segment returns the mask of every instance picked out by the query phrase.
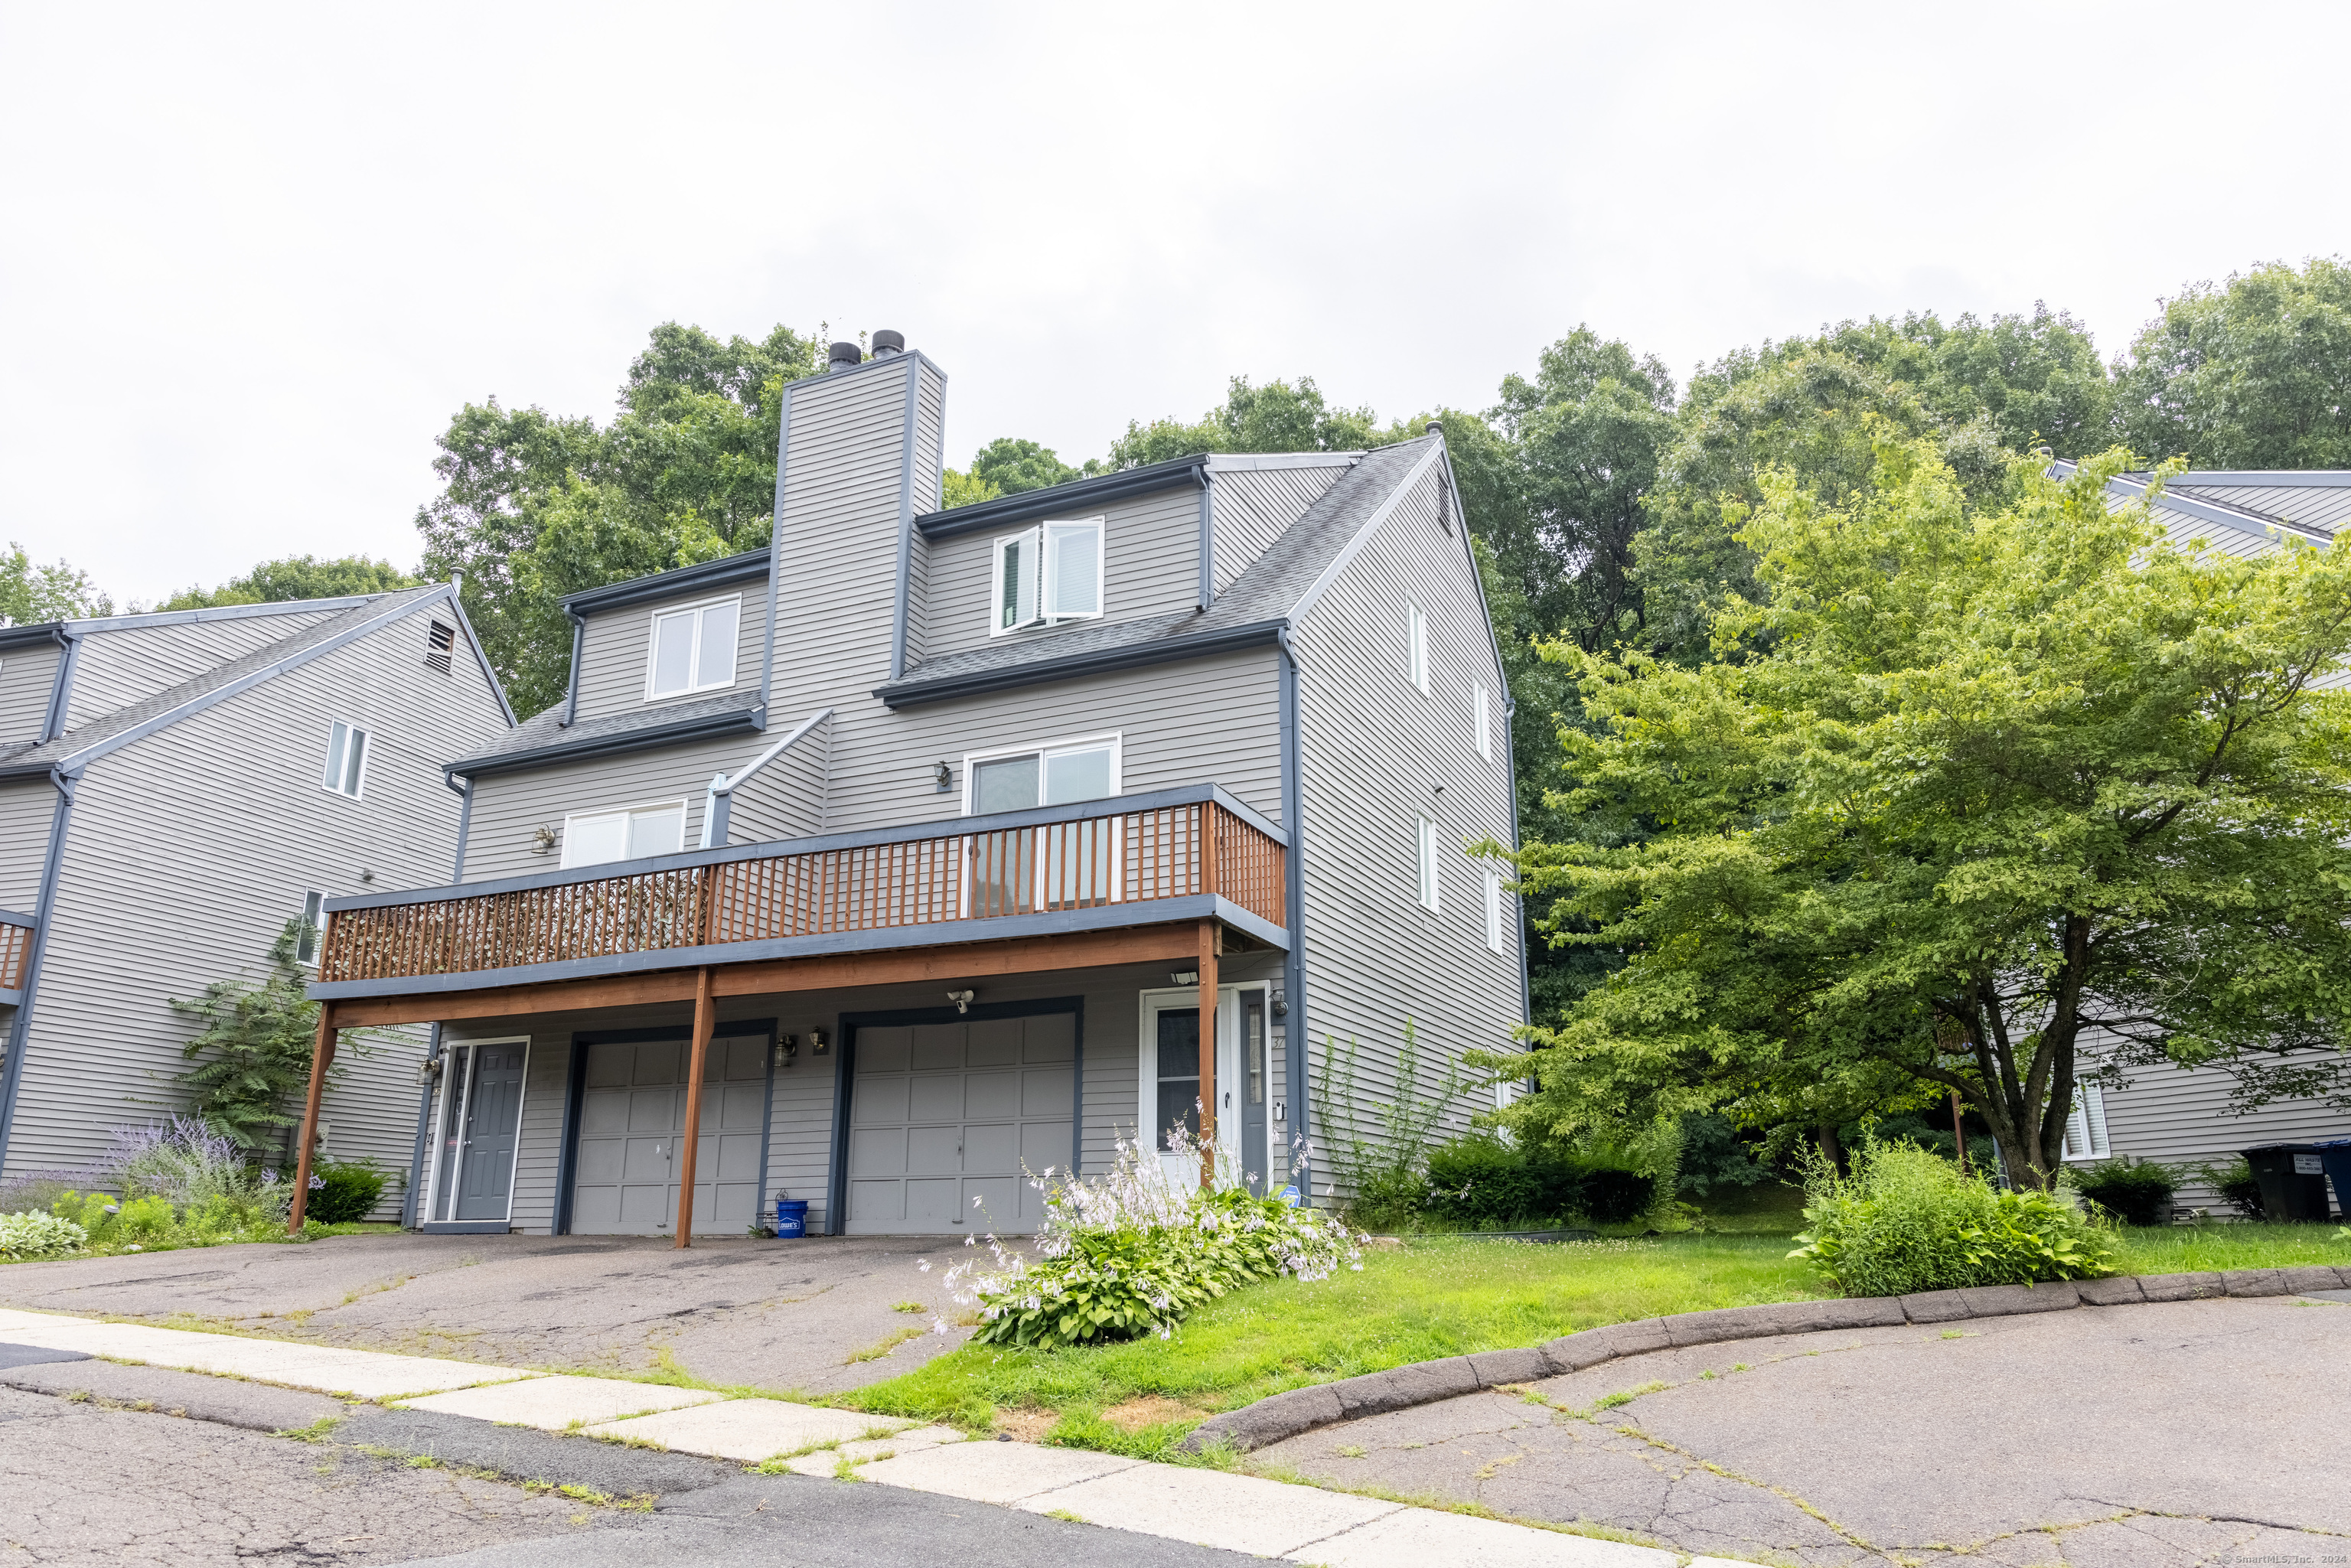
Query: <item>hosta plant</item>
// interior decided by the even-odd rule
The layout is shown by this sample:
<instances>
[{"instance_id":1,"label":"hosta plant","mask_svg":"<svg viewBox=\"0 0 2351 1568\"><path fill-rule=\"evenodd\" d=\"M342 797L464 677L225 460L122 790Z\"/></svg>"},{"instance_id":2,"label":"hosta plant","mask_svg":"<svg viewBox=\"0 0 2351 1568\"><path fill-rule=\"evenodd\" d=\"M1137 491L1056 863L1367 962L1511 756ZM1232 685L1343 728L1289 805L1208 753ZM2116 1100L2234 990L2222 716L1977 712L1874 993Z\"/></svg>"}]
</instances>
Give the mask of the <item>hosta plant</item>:
<instances>
[{"instance_id":1,"label":"hosta plant","mask_svg":"<svg viewBox=\"0 0 2351 1568\"><path fill-rule=\"evenodd\" d=\"M48 1214L27 1212L0 1215L0 1260L19 1261L64 1257L79 1251L87 1240L87 1232L76 1222Z\"/></svg>"},{"instance_id":2,"label":"hosta plant","mask_svg":"<svg viewBox=\"0 0 2351 1568\"><path fill-rule=\"evenodd\" d=\"M949 1268L945 1281L951 1298L979 1315L977 1341L1046 1348L1167 1334L1188 1312L1241 1285L1287 1276L1313 1281L1361 1265L1361 1239L1334 1216L1251 1195L1221 1160L1215 1186L1181 1191L1166 1183L1156 1153L1142 1145L1121 1141L1113 1170L1098 1177L1080 1178L1049 1170L1030 1181L1044 1197L1044 1216L1030 1253L1015 1251L992 1234L985 1239L994 1268L971 1260ZM1178 1149L1197 1159L1177 1130Z\"/></svg>"}]
</instances>

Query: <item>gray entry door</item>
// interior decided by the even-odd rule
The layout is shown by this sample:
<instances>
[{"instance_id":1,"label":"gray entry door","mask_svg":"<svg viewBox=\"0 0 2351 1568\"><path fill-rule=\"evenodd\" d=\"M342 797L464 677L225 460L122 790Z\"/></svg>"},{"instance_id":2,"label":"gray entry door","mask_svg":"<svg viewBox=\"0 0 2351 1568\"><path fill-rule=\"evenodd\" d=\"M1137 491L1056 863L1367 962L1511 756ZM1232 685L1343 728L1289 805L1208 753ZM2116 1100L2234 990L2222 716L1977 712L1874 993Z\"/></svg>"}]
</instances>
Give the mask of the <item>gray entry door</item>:
<instances>
[{"instance_id":1,"label":"gray entry door","mask_svg":"<svg viewBox=\"0 0 2351 1568\"><path fill-rule=\"evenodd\" d=\"M1043 1199L1029 1178L1071 1166L1076 1076L1076 1019L1067 1012L1026 1017L857 1029L851 1105L846 1230L852 1234L1028 1234L1037 1229Z\"/></svg>"},{"instance_id":2,"label":"gray entry door","mask_svg":"<svg viewBox=\"0 0 2351 1568\"><path fill-rule=\"evenodd\" d=\"M569 1229L572 1234L659 1234L674 1230L690 1044L684 1040L599 1041L587 1047ZM712 1039L705 1060L694 1215L695 1227L714 1234L736 1234L747 1228L760 1205L760 1147L764 1130L768 1047L766 1036L720 1036Z\"/></svg>"},{"instance_id":3,"label":"gray entry door","mask_svg":"<svg viewBox=\"0 0 2351 1568\"><path fill-rule=\"evenodd\" d=\"M517 1042L474 1047L470 1092L466 1093L455 1218L458 1220L497 1220L509 1218L527 1044Z\"/></svg>"}]
</instances>

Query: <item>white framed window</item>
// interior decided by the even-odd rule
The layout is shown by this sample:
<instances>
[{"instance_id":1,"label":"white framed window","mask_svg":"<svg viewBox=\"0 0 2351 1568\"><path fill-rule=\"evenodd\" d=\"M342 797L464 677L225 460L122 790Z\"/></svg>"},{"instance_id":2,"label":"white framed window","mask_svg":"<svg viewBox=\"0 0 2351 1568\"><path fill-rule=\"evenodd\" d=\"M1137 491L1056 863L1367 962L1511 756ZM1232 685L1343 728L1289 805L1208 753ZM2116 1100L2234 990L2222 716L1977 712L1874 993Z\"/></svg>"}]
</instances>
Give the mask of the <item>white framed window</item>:
<instances>
[{"instance_id":1,"label":"white framed window","mask_svg":"<svg viewBox=\"0 0 2351 1568\"><path fill-rule=\"evenodd\" d=\"M1506 952L1505 899L1501 874L1490 869L1484 873L1484 903L1486 944L1489 950L1499 955Z\"/></svg>"},{"instance_id":2,"label":"white framed window","mask_svg":"<svg viewBox=\"0 0 2351 1568\"><path fill-rule=\"evenodd\" d=\"M649 700L722 688L734 685L742 598L739 594L698 604L654 612L651 620L645 696Z\"/></svg>"},{"instance_id":3,"label":"white framed window","mask_svg":"<svg viewBox=\"0 0 2351 1568\"><path fill-rule=\"evenodd\" d=\"M370 738L368 732L342 720L331 721L321 785L325 789L356 800L362 797Z\"/></svg>"},{"instance_id":4,"label":"white framed window","mask_svg":"<svg viewBox=\"0 0 2351 1568\"><path fill-rule=\"evenodd\" d=\"M1047 523L994 539L992 554L990 634L997 635L1034 625L1102 616L1105 517Z\"/></svg>"},{"instance_id":5,"label":"white framed window","mask_svg":"<svg viewBox=\"0 0 2351 1568\"><path fill-rule=\"evenodd\" d=\"M323 925L323 892L317 890L306 890L295 945L295 961L307 967L315 967L319 964Z\"/></svg>"},{"instance_id":6,"label":"white framed window","mask_svg":"<svg viewBox=\"0 0 2351 1568\"><path fill-rule=\"evenodd\" d=\"M981 815L1111 797L1121 793L1121 735L1113 733L1025 747L967 754L964 762L966 815Z\"/></svg>"},{"instance_id":7,"label":"white framed window","mask_svg":"<svg viewBox=\"0 0 2351 1568\"><path fill-rule=\"evenodd\" d=\"M2062 1156L2067 1160L2086 1160L2110 1157L2110 1149L2101 1086L2094 1084L2079 1084L2076 1089L2074 1103L2067 1118Z\"/></svg>"},{"instance_id":8,"label":"white framed window","mask_svg":"<svg viewBox=\"0 0 2351 1568\"><path fill-rule=\"evenodd\" d=\"M1407 673L1410 683L1425 695L1429 690L1426 618L1418 606L1407 601Z\"/></svg>"},{"instance_id":9,"label":"white framed window","mask_svg":"<svg viewBox=\"0 0 2351 1568\"><path fill-rule=\"evenodd\" d=\"M1479 682L1473 688L1473 733L1475 748L1481 758L1490 760L1492 756L1491 742L1490 696L1488 689Z\"/></svg>"},{"instance_id":10,"label":"white framed window","mask_svg":"<svg viewBox=\"0 0 2351 1568\"><path fill-rule=\"evenodd\" d=\"M683 848L686 801L681 800L640 805L615 810L567 815L564 821L560 864L566 868L634 860L680 852Z\"/></svg>"},{"instance_id":11,"label":"white framed window","mask_svg":"<svg viewBox=\"0 0 2351 1568\"><path fill-rule=\"evenodd\" d=\"M1437 824L1426 817L1416 817L1416 883L1418 902L1429 911L1439 909L1439 884L1437 849Z\"/></svg>"}]
</instances>

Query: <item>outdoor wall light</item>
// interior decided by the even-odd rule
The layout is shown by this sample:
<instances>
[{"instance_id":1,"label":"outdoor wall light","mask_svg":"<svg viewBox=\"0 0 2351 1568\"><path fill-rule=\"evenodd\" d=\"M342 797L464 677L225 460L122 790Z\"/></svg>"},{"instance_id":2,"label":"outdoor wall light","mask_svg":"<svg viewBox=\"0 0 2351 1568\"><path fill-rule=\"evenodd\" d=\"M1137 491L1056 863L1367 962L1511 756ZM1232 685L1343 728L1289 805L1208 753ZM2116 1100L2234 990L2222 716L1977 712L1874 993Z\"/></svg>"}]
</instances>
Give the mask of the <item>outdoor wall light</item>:
<instances>
[{"instance_id":1,"label":"outdoor wall light","mask_svg":"<svg viewBox=\"0 0 2351 1568\"><path fill-rule=\"evenodd\" d=\"M540 825L533 831L532 852L542 855L553 852L557 845L557 833L555 829L549 825Z\"/></svg>"},{"instance_id":2,"label":"outdoor wall light","mask_svg":"<svg viewBox=\"0 0 2351 1568\"><path fill-rule=\"evenodd\" d=\"M799 1046L799 1036L791 1034L779 1034L777 1038L773 1052L773 1066L779 1069L789 1067L797 1055Z\"/></svg>"},{"instance_id":3,"label":"outdoor wall light","mask_svg":"<svg viewBox=\"0 0 2351 1568\"><path fill-rule=\"evenodd\" d=\"M958 1014L966 1014L976 995L975 991L971 989L946 992L948 1001L954 1004Z\"/></svg>"},{"instance_id":4,"label":"outdoor wall light","mask_svg":"<svg viewBox=\"0 0 2351 1568\"><path fill-rule=\"evenodd\" d=\"M429 1088L435 1082L441 1071L443 1062L439 1057L428 1057L419 1061L417 1076L420 1085Z\"/></svg>"},{"instance_id":5,"label":"outdoor wall light","mask_svg":"<svg viewBox=\"0 0 2351 1568\"><path fill-rule=\"evenodd\" d=\"M1198 971L1171 972L1170 978L1172 984L1179 987L1197 985L1199 980Z\"/></svg>"},{"instance_id":6,"label":"outdoor wall light","mask_svg":"<svg viewBox=\"0 0 2351 1568\"><path fill-rule=\"evenodd\" d=\"M941 760L935 764L934 775L936 791L943 793L951 791L953 778L952 769L947 762Z\"/></svg>"},{"instance_id":7,"label":"outdoor wall light","mask_svg":"<svg viewBox=\"0 0 2351 1568\"><path fill-rule=\"evenodd\" d=\"M1278 1018L1286 1017L1289 1010L1285 990L1277 988L1272 993L1271 1009L1273 1015Z\"/></svg>"},{"instance_id":8,"label":"outdoor wall light","mask_svg":"<svg viewBox=\"0 0 2351 1568\"><path fill-rule=\"evenodd\" d=\"M828 1054L830 1048L830 1039L827 1032L821 1030L811 1030L809 1035L811 1053L817 1055Z\"/></svg>"}]
</instances>

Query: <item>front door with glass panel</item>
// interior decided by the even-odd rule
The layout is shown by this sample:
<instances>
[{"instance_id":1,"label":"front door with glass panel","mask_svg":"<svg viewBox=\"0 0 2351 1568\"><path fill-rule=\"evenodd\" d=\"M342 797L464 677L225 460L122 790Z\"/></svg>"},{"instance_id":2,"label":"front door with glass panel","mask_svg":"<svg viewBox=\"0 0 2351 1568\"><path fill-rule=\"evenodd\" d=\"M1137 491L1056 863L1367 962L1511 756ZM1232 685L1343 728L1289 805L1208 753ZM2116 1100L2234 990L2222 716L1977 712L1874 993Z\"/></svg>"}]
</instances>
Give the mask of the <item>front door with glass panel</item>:
<instances>
[{"instance_id":1,"label":"front door with glass panel","mask_svg":"<svg viewBox=\"0 0 2351 1568\"><path fill-rule=\"evenodd\" d=\"M1198 1160L1172 1151L1172 1130L1178 1127L1196 1144L1201 1118L1199 1017L1196 990L1183 988L1145 994L1140 1116L1168 1182L1181 1190L1199 1186ZM1217 1012L1217 1140L1221 1155L1237 1163L1251 1191L1268 1191L1266 1112L1267 1037L1263 986L1221 987Z\"/></svg>"},{"instance_id":2,"label":"front door with glass panel","mask_svg":"<svg viewBox=\"0 0 2351 1568\"><path fill-rule=\"evenodd\" d=\"M445 1049L434 1184L426 1223L504 1221L509 1218L528 1051L528 1040L459 1042Z\"/></svg>"}]
</instances>

